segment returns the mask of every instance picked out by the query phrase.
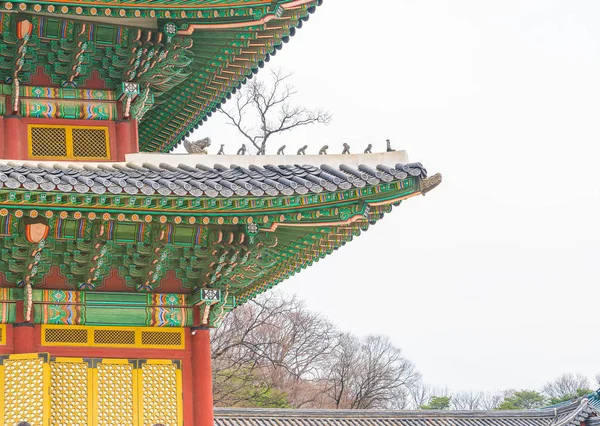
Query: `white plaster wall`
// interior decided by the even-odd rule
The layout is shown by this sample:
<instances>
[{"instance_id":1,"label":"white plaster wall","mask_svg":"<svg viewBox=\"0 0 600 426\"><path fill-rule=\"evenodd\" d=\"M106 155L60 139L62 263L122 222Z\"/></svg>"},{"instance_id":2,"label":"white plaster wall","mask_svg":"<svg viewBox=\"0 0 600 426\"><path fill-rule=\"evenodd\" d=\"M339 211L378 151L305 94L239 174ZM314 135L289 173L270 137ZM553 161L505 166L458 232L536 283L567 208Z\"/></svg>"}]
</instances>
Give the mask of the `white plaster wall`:
<instances>
[{"instance_id":1,"label":"white plaster wall","mask_svg":"<svg viewBox=\"0 0 600 426\"><path fill-rule=\"evenodd\" d=\"M193 154L167 154L141 153L129 154L125 157L127 161L139 164L147 163L155 165L166 163L173 166L182 164L194 167L197 163L211 167L217 164L225 166L235 165L245 167L253 164L258 166L271 165L311 165L318 166L325 164L336 168L341 164L356 167L360 164L374 167L380 164L392 166L398 163L408 163L408 156L405 150L386 153L335 155L308 155L304 156L292 155L277 156L273 155L262 156L246 155L225 155L221 156Z\"/></svg>"},{"instance_id":2,"label":"white plaster wall","mask_svg":"<svg viewBox=\"0 0 600 426\"><path fill-rule=\"evenodd\" d=\"M308 155L304 156L292 155L279 156L231 155L218 156L214 155L137 153L126 155L126 162L117 163L105 162L47 161L25 160L4 160L0 159L0 163L17 164L27 164L31 165L42 164L49 166L56 164L62 167L67 167L71 165L78 167L85 165L96 166L100 164L106 165L117 164L125 165L128 161L139 165L146 163L158 166L163 162L175 167L180 164L195 167L198 163L212 168L216 163L225 166L235 165L246 167L253 164L258 166L271 165L311 165L318 166L325 164L336 168L342 163L356 168L360 164L375 167L380 164L386 165L391 167L398 163L409 163L408 156L405 150L386 153L335 155Z\"/></svg>"}]
</instances>

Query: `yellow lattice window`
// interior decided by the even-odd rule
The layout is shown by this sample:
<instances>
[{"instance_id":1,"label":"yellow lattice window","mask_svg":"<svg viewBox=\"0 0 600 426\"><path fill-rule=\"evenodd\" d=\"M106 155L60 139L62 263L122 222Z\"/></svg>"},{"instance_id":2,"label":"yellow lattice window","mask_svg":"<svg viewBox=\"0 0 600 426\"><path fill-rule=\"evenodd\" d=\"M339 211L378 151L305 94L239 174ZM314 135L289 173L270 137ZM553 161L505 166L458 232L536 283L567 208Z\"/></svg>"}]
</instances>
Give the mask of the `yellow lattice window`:
<instances>
[{"instance_id":1,"label":"yellow lattice window","mask_svg":"<svg viewBox=\"0 0 600 426\"><path fill-rule=\"evenodd\" d=\"M88 331L84 329L74 328L68 328L50 328L45 330L44 337L45 343L49 345L60 343L83 344L88 344Z\"/></svg>"},{"instance_id":2,"label":"yellow lattice window","mask_svg":"<svg viewBox=\"0 0 600 426\"><path fill-rule=\"evenodd\" d=\"M95 402L94 425L99 426L126 425L138 425L138 376L136 373L136 366L128 360L104 359L97 366L94 372L94 386Z\"/></svg>"},{"instance_id":3,"label":"yellow lattice window","mask_svg":"<svg viewBox=\"0 0 600 426\"><path fill-rule=\"evenodd\" d=\"M15 425L21 422L26 421L33 425L45 425L48 417L48 399L49 377L48 354L26 354L24 355L11 355L6 359L0 359L0 424L7 425Z\"/></svg>"},{"instance_id":4,"label":"yellow lattice window","mask_svg":"<svg viewBox=\"0 0 600 426\"><path fill-rule=\"evenodd\" d=\"M106 128L73 128L72 132L73 152L73 156L76 158L108 158L107 132Z\"/></svg>"},{"instance_id":5,"label":"yellow lattice window","mask_svg":"<svg viewBox=\"0 0 600 426\"><path fill-rule=\"evenodd\" d=\"M182 425L182 401L181 394L182 384L181 371L179 367L171 361L153 360L148 360L140 366L140 383L139 384L140 392L138 393L140 401L140 423L144 425L150 425L161 424L167 426L178 426Z\"/></svg>"},{"instance_id":6,"label":"yellow lattice window","mask_svg":"<svg viewBox=\"0 0 600 426\"><path fill-rule=\"evenodd\" d=\"M42 325L42 344L49 346L92 346L117 347L168 349L185 349L185 336L183 328L177 328L159 329L147 327L105 327L73 326L51 325Z\"/></svg>"},{"instance_id":7,"label":"yellow lattice window","mask_svg":"<svg viewBox=\"0 0 600 426\"><path fill-rule=\"evenodd\" d=\"M16 425L25 420L34 426L62 426L66 425L93 426L147 426L158 424L169 426L183 426L182 383L181 362L177 360L117 359L93 359L50 357L46 354L25 354L0 358L0 425Z\"/></svg>"},{"instance_id":8,"label":"yellow lattice window","mask_svg":"<svg viewBox=\"0 0 600 426\"><path fill-rule=\"evenodd\" d=\"M135 330L109 329L95 329L94 332L94 344L107 345L135 345L136 341L136 335Z\"/></svg>"},{"instance_id":9,"label":"yellow lattice window","mask_svg":"<svg viewBox=\"0 0 600 426\"><path fill-rule=\"evenodd\" d=\"M183 337L182 333L175 332L155 331L141 331L142 346L181 346Z\"/></svg>"},{"instance_id":10,"label":"yellow lattice window","mask_svg":"<svg viewBox=\"0 0 600 426\"><path fill-rule=\"evenodd\" d=\"M50 361L50 413L49 426L77 425L92 425L92 371L89 367L89 363L82 359L70 358L52 358Z\"/></svg>"},{"instance_id":11,"label":"yellow lattice window","mask_svg":"<svg viewBox=\"0 0 600 426\"><path fill-rule=\"evenodd\" d=\"M6 345L6 325L4 324L0 324L0 345Z\"/></svg>"},{"instance_id":12,"label":"yellow lattice window","mask_svg":"<svg viewBox=\"0 0 600 426\"><path fill-rule=\"evenodd\" d=\"M30 126L30 157L34 158L51 157L67 157L67 133L65 128L39 127Z\"/></svg>"},{"instance_id":13,"label":"yellow lattice window","mask_svg":"<svg viewBox=\"0 0 600 426\"><path fill-rule=\"evenodd\" d=\"M108 127L92 126L69 126L29 124L28 129L29 151L29 157L37 159L72 159L103 160L110 159L110 149L109 142Z\"/></svg>"}]
</instances>

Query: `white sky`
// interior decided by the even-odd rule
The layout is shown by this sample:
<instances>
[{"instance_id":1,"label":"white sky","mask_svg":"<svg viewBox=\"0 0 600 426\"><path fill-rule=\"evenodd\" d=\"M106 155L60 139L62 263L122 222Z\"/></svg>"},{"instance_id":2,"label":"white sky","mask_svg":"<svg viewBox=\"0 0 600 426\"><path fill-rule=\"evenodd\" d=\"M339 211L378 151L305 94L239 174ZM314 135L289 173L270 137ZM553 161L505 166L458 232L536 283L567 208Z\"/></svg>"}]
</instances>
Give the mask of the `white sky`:
<instances>
[{"instance_id":1,"label":"white sky","mask_svg":"<svg viewBox=\"0 0 600 426\"><path fill-rule=\"evenodd\" d=\"M496 390L508 388L540 388L546 381L566 372L579 372L589 376L600 372L598 329L600 233L600 181L597 170L600 159L600 2L589 0L426 0L327 0L270 64L293 72L299 103L328 109L336 115L331 126L306 128L272 140L271 151L286 143L290 154L306 143L314 154L324 144L339 152L346 141L359 153L370 142L380 151L389 137L395 148L408 150L411 160L422 162L431 173L443 172L444 183L425 198L410 199L361 237L326 259L279 286L287 292L296 292L310 308L322 312L343 329L359 334L378 333L389 335L417 366L427 384L458 390ZM214 116L193 137L211 136L215 152L220 143L227 143L227 152L236 151L243 141L219 116Z\"/></svg>"}]
</instances>

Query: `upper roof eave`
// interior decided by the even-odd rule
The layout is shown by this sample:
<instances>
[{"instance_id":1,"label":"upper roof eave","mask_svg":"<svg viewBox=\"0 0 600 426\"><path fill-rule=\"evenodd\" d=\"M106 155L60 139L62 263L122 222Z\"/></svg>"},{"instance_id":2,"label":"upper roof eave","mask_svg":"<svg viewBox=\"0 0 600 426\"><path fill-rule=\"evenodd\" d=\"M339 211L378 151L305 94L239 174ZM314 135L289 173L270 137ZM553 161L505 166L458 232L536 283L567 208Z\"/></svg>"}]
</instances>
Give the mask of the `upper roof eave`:
<instances>
[{"instance_id":1,"label":"upper roof eave","mask_svg":"<svg viewBox=\"0 0 600 426\"><path fill-rule=\"evenodd\" d=\"M198 198L203 195L213 198L240 196L270 197L304 195L310 193L334 192L354 189L358 198L389 191L406 190L405 185L409 185L415 194L418 190L424 194L440 184L441 176L437 175L427 178L427 172L421 163L405 163L406 152L394 152L382 154L346 155L336 156L217 156L158 154L137 154L128 156L126 163L104 163L8 162L4 165L0 160L0 188L54 191L103 194L156 195L164 196L173 195Z\"/></svg>"}]
</instances>

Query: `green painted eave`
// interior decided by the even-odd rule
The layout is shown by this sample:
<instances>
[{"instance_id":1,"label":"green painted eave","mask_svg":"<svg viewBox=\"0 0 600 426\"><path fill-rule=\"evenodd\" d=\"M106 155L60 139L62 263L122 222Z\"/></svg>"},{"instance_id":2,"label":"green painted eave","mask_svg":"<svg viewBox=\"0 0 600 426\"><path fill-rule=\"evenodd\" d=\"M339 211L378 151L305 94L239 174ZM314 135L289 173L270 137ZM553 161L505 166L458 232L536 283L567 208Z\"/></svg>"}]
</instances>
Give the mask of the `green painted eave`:
<instances>
[{"instance_id":1,"label":"green painted eave","mask_svg":"<svg viewBox=\"0 0 600 426\"><path fill-rule=\"evenodd\" d=\"M297 197L291 205L280 205L276 198L266 200L251 209L235 205L243 200L218 199L201 206L178 205L178 198L166 197L171 211L166 211L165 207L130 207L126 198L107 209L95 204L99 199L83 199L73 194L57 200L56 195L37 196L0 189L0 272L3 276L3 285L13 287L30 282L34 288L86 291L115 291L115 283L122 282L120 291L137 293L170 292L195 294L202 289L219 289L226 311L243 303L330 254L369 228L403 200L420 193L420 179L411 178L396 187L377 188L371 194L349 191L327 194L325 198ZM41 241L29 241L28 225L41 224L48 227L47 236Z\"/></svg>"}]
</instances>

